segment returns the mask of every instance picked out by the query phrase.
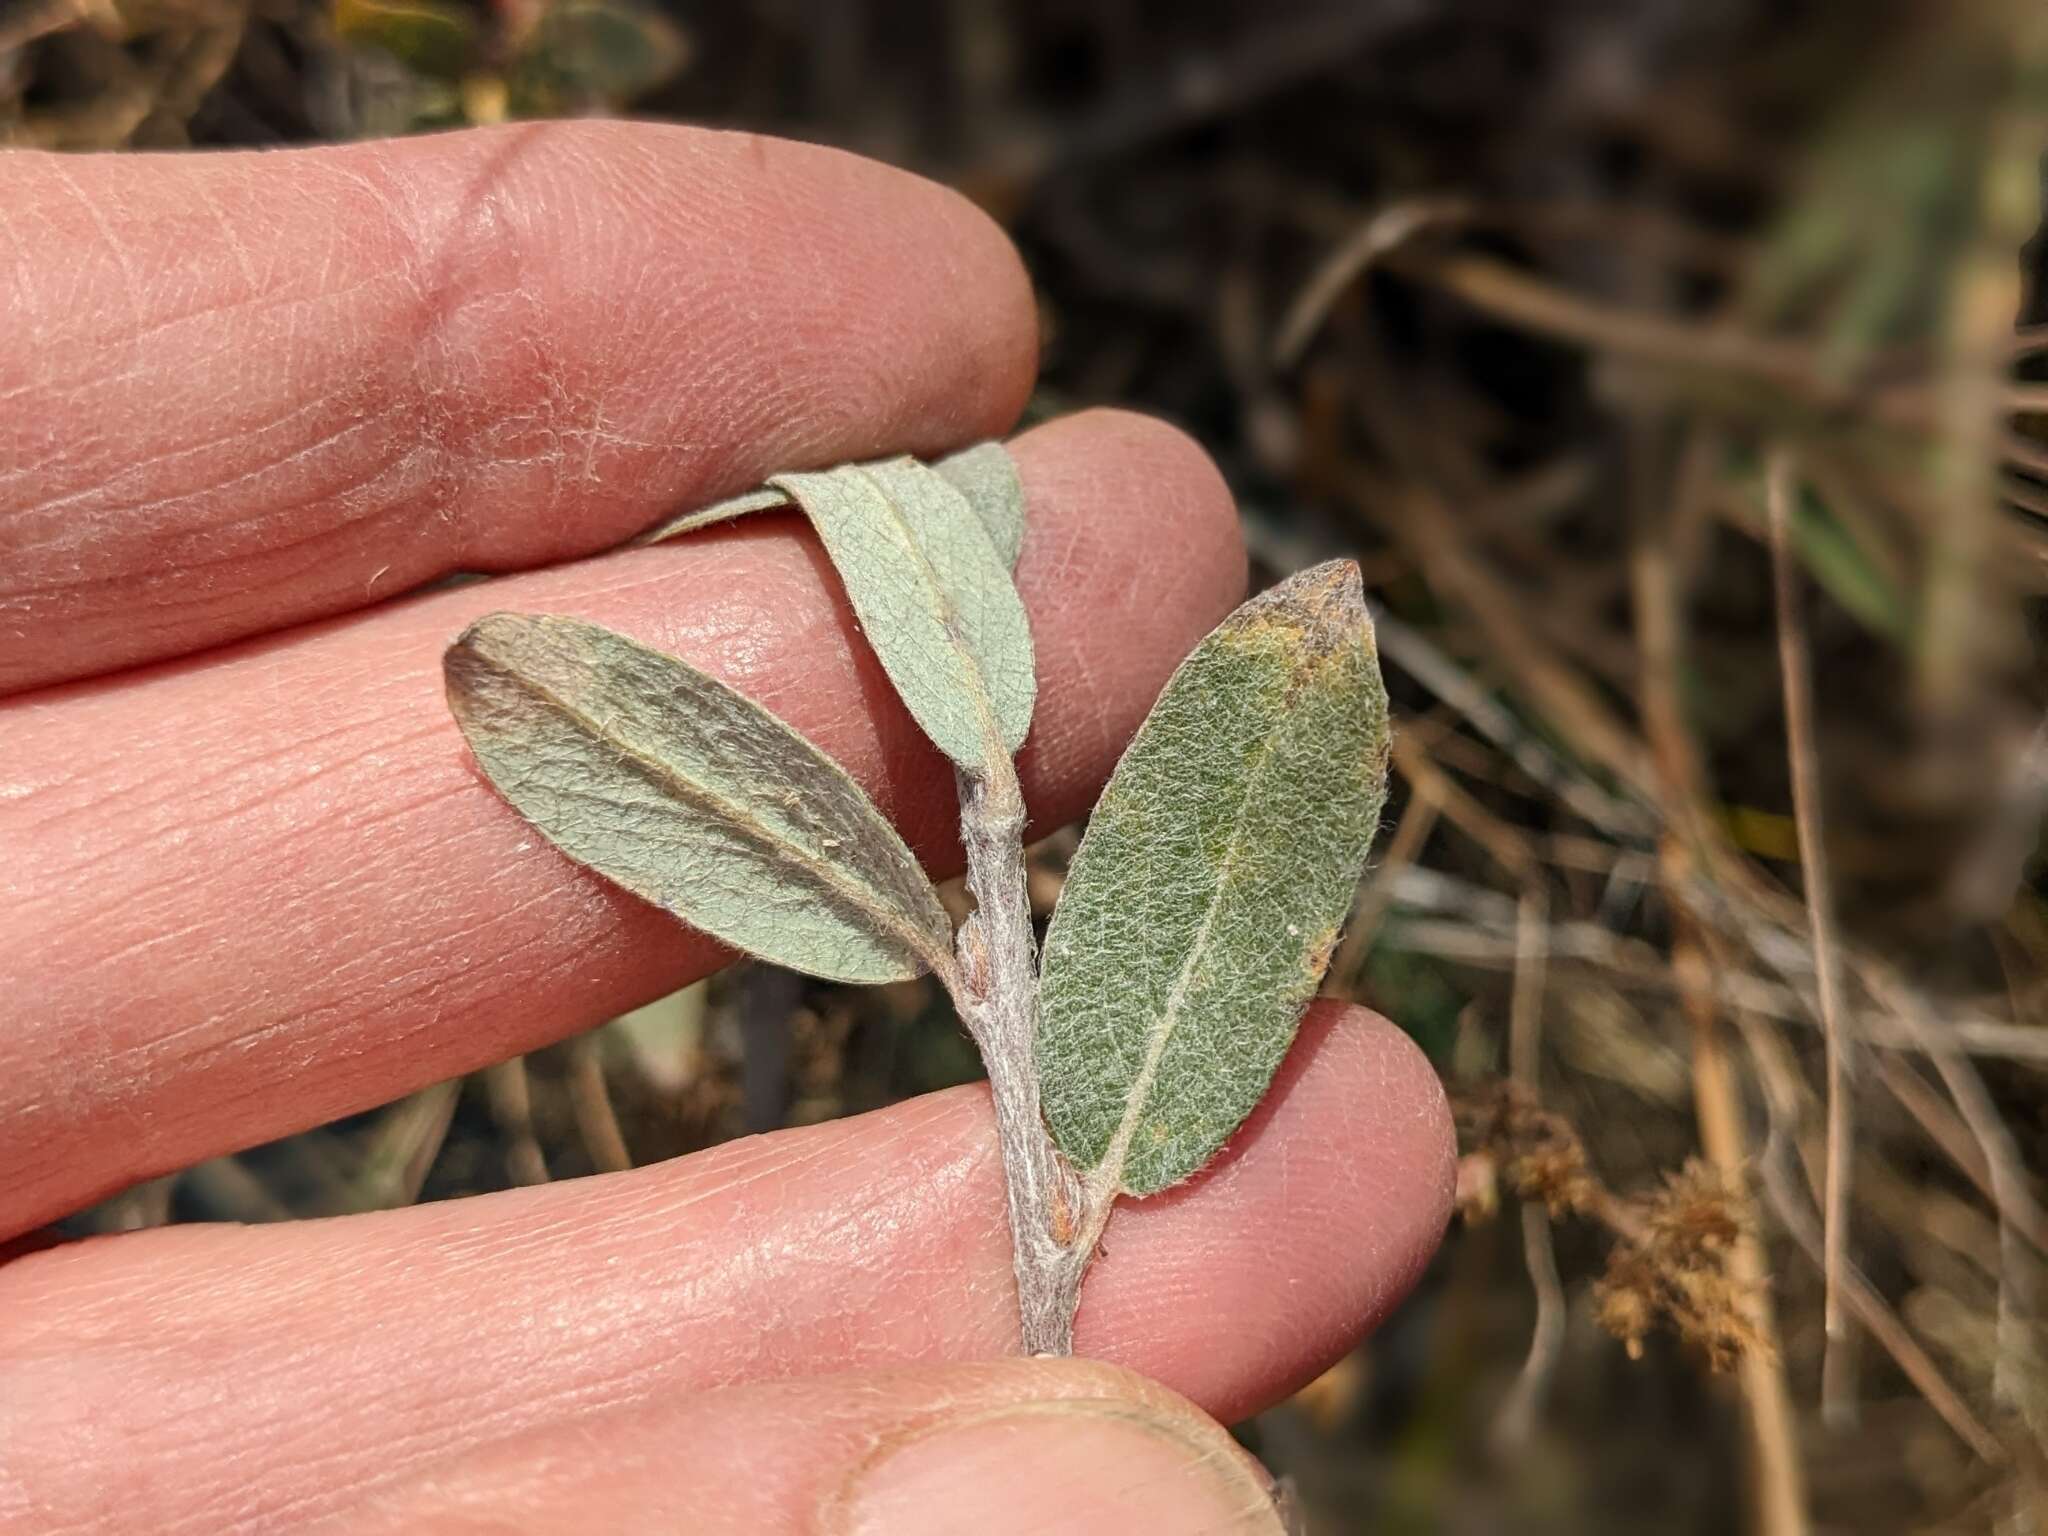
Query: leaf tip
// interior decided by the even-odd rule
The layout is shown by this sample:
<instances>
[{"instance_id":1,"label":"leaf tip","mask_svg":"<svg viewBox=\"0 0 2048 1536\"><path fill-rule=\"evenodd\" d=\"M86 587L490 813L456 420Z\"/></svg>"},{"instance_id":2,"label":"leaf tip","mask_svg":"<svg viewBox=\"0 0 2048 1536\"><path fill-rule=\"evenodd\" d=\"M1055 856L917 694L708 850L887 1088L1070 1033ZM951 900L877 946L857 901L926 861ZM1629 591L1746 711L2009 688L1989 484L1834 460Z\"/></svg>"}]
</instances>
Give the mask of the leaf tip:
<instances>
[{"instance_id":1,"label":"leaf tip","mask_svg":"<svg viewBox=\"0 0 2048 1536\"><path fill-rule=\"evenodd\" d=\"M517 630L526 628L536 622L534 616L504 611L498 611L480 616L469 623L449 646L449 652L463 649L477 650L494 638L501 638Z\"/></svg>"},{"instance_id":2,"label":"leaf tip","mask_svg":"<svg viewBox=\"0 0 2048 1536\"><path fill-rule=\"evenodd\" d=\"M493 640L504 637L512 627L522 622L522 616L506 612L495 612L472 620L449 644L443 652L443 674L451 684L460 676L471 670L482 658Z\"/></svg>"},{"instance_id":3,"label":"leaf tip","mask_svg":"<svg viewBox=\"0 0 2048 1536\"><path fill-rule=\"evenodd\" d=\"M1245 646L1276 646L1296 665L1307 669L1358 644L1362 637L1369 644L1373 628L1364 598L1361 571L1354 560L1341 559L1325 562L1295 574L1242 605L1216 632L1218 639L1230 638Z\"/></svg>"},{"instance_id":4,"label":"leaf tip","mask_svg":"<svg viewBox=\"0 0 2048 1536\"><path fill-rule=\"evenodd\" d=\"M547 616L500 611L474 618L445 649L442 658L444 692L450 709L467 734L472 732L489 708L485 700L502 689L507 678L530 667L535 649L534 641L565 621Z\"/></svg>"},{"instance_id":5,"label":"leaf tip","mask_svg":"<svg viewBox=\"0 0 2048 1536\"><path fill-rule=\"evenodd\" d=\"M1364 599L1361 569L1354 559L1335 559L1306 569L1274 590L1287 595L1287 601L1313 631L1347 635L1370 623Z\"/></svg>"}]
</instances>

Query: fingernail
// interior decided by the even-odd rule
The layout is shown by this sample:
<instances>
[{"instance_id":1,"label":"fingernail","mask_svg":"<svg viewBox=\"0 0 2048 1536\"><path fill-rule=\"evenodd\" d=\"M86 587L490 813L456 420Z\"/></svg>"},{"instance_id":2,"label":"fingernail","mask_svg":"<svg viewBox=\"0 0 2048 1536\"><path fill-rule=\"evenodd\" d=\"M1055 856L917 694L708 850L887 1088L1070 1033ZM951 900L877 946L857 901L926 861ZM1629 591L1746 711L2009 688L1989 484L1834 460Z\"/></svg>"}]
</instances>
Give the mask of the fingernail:
<instances>
[{"instance_id":1,"label":"fingernail","mask_svg":"<svg viewBox=\"0 0 2048 1536\"><path fill-rule=\"evenodd\" d=\"M835 1536L1023 1536L1163 1533L1253 1533L1276 1536L1282 1531L1268 1487L1220 1430L1197 1430L1209 1443L1125 1403L1090 1401L1042 1403L1007 1409L926 1430L862 1468L840 1496L825 1528Z\"/></svg>"}]
</instances>

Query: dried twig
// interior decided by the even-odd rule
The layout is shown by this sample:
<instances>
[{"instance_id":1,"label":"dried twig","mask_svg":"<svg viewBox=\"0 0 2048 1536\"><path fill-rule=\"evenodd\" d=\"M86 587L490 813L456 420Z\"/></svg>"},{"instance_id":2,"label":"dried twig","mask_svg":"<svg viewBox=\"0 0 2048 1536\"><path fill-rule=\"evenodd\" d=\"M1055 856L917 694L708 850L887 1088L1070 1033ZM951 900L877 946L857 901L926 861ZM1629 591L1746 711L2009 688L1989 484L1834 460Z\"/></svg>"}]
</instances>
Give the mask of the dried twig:
<instances>
[{"instance_id":1,"label":"dried twig","mask_svg":"<svg viewBox=\"0 0 2048 1536\"><path fill-rule=\"evenodd\" d=\"M462 1081L458 1079L438 1083L409 1096L383 1113L348 1188L349 1208L360 1210L392 1208L414 1204L444 1143L454 1112Z\"/></svg>"},{"instance_id":2,"label":"dried twig","mask_svg":"<svg viewBox=\"0 0 2048 1536\"><path fill-rule=\"evenodd\" d=\"M1692 1028L1694 1101L1703 1149L1727 1186L1744 1205L1745 1225L1731 1251L1729 1267L1763 1347L1743 1354L1739 1368L1756 1469L1757 1529L1765 1536L1799 1536L1810 1529L1805 1482L1790 1395L1784 1372L1764 1250L1748 1223L1749 1192L1748 1153L1738 1095L1722 1038L1721 1011L1706 980L1712 964L1688 917L1673 953L1673 970L1683 1008Z\"/></svg>"},{"instance_id":3,"label":"dried twig","mask_svg":"<svg viewBox=\"0 0 2048 1536\"><path fill-rule=\"evenodd\" d=\"M1930 406L1924 389L1895 387L1880 391L1861 390L1855 380L1841 382L1828 375L1811 347L1723 325L1704 325L1668 315L1613 307L1565 290L1532 273L1492 257L1468 252L1408 260L1395 253L1389 259L1403 274L1428 283L1498 317L1554 339L1686 375L1717 374L1750 381L1779 392L1780 399L1832 414L1854 404L1875 418L1903 427L1926 427Z\"/></svg>"},{"instance_id":4,"label":"dried twig","mask_svg":"<svg viewBox=\"0 0 2048 1536\"><path fill-rule=\"evenodd\" d=\"M1566 762L1500 704L1490 692L1421 633L1375 605L1372 611L1381 654L1468 722L1481 735L1503 751L1521 772L1592 824L1614 836L1631 840L1648 838L1655 824L1635 803L1612 796Z\"/></svg>"},{"instance_id":5,"label":"dried twig","mask_svg":"<svg viewBox=\"0 0 2048 1536\"><path fill-rule=\"evenodd\" d=\"M1341 294L1393 250L1424 233L1468 222L1474 213L1474 204L1462 197L1407 200L1382 209L1360 226L1322 263L1292 301L1278 329L1272 350L1275 366L1285 369L1296 361Z\"/></svg>"},{"instance_id":6,"label":"dried twig","mask_svg":"<svg viewBox=\"0 0 2048 1536\"><path fill-rule=\"evenodd\" d=\"M1654 801L1654 785L1641 741L1583 679L1534 632L1514 595L1464 542L1453 514L1441 499L1417 483L1395 489L1360 471L1352 477L1351 491L1355 503L1411 549L1442 592L1470 614L1495 658L1567 739L1582 748L1597 766L1613 774L1642 799Z\"/></svg>"},{"instance_id":7,"label":"dried twig","mask_svg":"<svg viewBox=\"0 0 2048 1536\"><path fill-rule=\"evenodd\" d=\"M1427 751L1412 736L1396 733L1391 751L1394 765L1437 811L1471 837L1510 878L1524 885L1537 878L1539 861L1527 837L1518 829L1495 816L1431 760Z\"/></svg>"}]
</instances>

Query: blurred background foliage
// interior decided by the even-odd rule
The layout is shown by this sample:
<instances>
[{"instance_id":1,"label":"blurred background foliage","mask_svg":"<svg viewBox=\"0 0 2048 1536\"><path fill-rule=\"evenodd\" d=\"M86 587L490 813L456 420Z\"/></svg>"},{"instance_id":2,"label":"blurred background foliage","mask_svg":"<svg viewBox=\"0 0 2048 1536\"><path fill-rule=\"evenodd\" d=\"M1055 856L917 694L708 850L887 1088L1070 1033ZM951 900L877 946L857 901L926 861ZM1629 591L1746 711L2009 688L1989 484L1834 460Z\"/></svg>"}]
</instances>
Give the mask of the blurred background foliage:
<instances>
[{"instance_id":1,"label":"blurred background foliage","mask_svg":"<svg viewBox=\"0 0 2048 1536\"><path fill-rule=\"evenodd\" d=\"M1331 980L1410 1029L1450 1082L1463 1134L1459 1221L1417 1295L1375 1340L1242 1433L1297 1488L1316 1532L2033 1531L2048 1521L2048 1215L2048 906L2037 840L2048 793L2041 599L2048 585L2048 252L2037 231L2048 124L2048 11L2021 0L1181 0L703 0L0 0L0 139L65 149L288 144L552 115L624 112L824 139L952 181L1009 226L1038 280L1046 343L1037 414L1108 401L1162 412L1209 444L1238 492L1261 580L1343 552L1365 565L1402 728L1388 828ZM974 1075L974 1056L931 987L851 992L740 968L578 1039L364 1116L142 1187L76 1220L78 1229L354 1211L632 1165L740 1134L857 1111ZM1845 1325L1827 1345L1822 1200L1834 1186L1849 1218L1833 1277ZM1034 901L1055 898L1072 829L1034 851Z\"/></svg>"}]
</instances>

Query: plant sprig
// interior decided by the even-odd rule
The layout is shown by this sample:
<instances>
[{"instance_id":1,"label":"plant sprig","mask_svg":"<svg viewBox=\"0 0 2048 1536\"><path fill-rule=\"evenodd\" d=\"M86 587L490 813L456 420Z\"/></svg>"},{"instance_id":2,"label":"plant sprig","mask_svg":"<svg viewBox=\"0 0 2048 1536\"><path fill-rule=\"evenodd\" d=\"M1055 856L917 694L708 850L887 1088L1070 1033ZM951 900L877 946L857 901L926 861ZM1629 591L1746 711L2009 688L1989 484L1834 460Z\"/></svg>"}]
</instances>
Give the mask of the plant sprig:
<instances>
[{"instance_id":1,"label":"plant sprig","mask_svg":"<svg viewBox=\"0 0 2048 1536\"><path fill-rule=\"evenodd\" d=\"M1037 689L1029 625L1010 573L1025 538L1024 492L1007 450L987 443L933 467L907 458L775 478L767 488L670 521L642 539L649 543L757 511L794 507L810 519L888 676L921 728L955 764L972 912L955 932L913 856L864 792L822 751L743 695L673 658L581 620L496 614L477 621L447 651L449 703L490 783L565 854L735 948L830 981L879 982L931 971L946 989L987 1065L1004 1165L1024 1350L1070 1354L1081 1283L1119 1195L1146 1196L1189 1177L1208 1162L1264 1094L1327 964L1382 809L1388 741L1386 701L1355 565L1332 561L1241 606L1176 671L1113 774L1073 864L1039 963L1026 893L1023 800L1012 757L1028 732Z\"/></svg>"}]
</instances>

